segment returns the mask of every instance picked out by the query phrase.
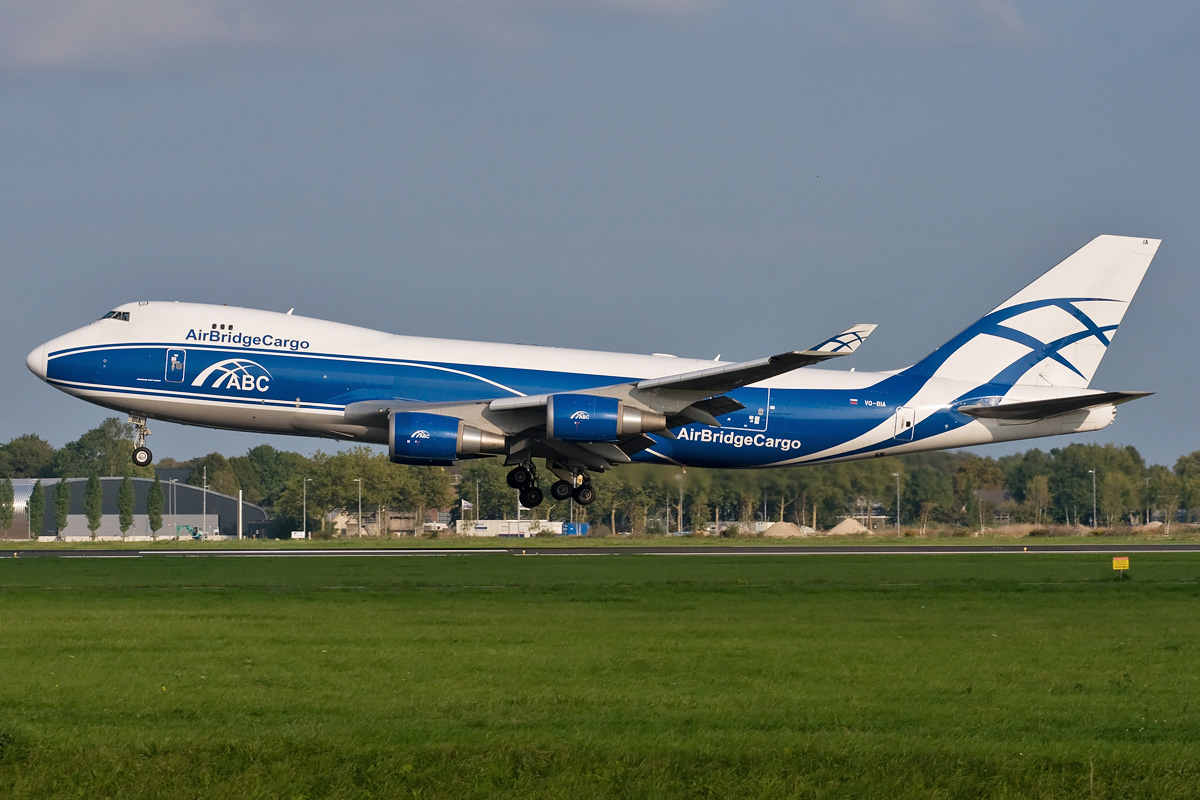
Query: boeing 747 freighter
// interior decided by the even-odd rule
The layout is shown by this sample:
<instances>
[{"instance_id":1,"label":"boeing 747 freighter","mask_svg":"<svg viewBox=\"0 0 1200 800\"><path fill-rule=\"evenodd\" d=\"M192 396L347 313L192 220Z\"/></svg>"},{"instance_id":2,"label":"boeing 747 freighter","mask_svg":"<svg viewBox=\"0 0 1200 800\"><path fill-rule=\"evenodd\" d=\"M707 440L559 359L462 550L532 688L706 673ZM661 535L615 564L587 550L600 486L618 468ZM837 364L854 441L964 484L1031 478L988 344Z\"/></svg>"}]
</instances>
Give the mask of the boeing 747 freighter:
<instances>
[{"instance_id":1,"label":"boeing 747 freighter","mask_svg":"<svg viewBox=\"0 0 1200 800\"><path fill-rule=\"evenodd\" d=\"M403 336L290 314L192 303L144 301L119 306L101 319L36 347L26 361L35 375L68 394L129 414L138 436L134 459L141 466L153 461L145 442L148 419L253 432L294 434L385 444L394 463L447 466L460 459L499 455L512 467L508 479L528 508L543 502L535 460L557 479L549 488L553 498L587 504L595 498L588 473L633 461L685 466L758 468L797 466L1096 430L1112 423L1117 405L1149 393L1090 389L1090 383L1159 245L1157 240L1101 235L913 366L885 372L832 371L814 366L855 352L876 326L861 323L806 349L739 363Z\"/></svg>"}]
</instances>

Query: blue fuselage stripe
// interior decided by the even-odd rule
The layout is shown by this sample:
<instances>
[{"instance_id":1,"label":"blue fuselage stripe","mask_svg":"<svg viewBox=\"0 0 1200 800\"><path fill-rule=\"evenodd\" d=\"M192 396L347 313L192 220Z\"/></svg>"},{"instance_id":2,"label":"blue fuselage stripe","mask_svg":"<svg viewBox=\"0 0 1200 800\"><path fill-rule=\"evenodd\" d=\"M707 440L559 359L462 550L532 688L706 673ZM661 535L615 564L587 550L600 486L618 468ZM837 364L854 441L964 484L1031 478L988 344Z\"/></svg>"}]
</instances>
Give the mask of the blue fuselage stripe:
<instances>
[{"instance_id":1,"label":"blue fuselage stripe","mask_svg":"<svg viewBox=\"0 0 1200 800\"><path fill-rule=\"evenodd\" d=\"M339 412L348 404L368 400L395 400L430 403L474 401L513 396L574 392L637 380L637 376L595 375L505 367L220 346L148 342L61 350L49 354L47 380L65 391L98 392L119 396L270 409ZM921 381L908 376L894 376L871 387L857 390L744 388L727 393L746 408L720 418L720 430L697 424L684 427L676 440L659 439L651 452L638 454L638 461L669 460L696 466L766 466L800 459L854 439L883 424L920 388ZM958 413L946 412L947 420L924 426L931 429L970 421ZM870 450L878 451L903 443L886 436Z\"/></svg>"}]
</instances>

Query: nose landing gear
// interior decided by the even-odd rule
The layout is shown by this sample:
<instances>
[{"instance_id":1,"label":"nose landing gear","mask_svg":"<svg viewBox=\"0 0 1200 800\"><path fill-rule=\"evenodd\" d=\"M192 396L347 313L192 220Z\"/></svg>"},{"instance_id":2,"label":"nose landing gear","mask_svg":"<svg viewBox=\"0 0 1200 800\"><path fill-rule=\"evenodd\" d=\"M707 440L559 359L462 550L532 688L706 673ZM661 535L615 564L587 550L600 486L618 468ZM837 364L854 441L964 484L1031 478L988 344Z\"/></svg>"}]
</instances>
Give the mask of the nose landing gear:
<instances>
[{"instance_id":1,"label":"nose landing gear","mask_svg":"<svg viewBox=\"0 0 1200 800\"><path fill-rule=\"evenodd\" d=\"M131 458L135 466L144 467L152 463L153 459L152 452L145 445L146 438L152 434L146 425L147 421L145 417L130 415L128 419L129 424L133 426L136 439L136 444Z\"/></svg>"}]
</instances>

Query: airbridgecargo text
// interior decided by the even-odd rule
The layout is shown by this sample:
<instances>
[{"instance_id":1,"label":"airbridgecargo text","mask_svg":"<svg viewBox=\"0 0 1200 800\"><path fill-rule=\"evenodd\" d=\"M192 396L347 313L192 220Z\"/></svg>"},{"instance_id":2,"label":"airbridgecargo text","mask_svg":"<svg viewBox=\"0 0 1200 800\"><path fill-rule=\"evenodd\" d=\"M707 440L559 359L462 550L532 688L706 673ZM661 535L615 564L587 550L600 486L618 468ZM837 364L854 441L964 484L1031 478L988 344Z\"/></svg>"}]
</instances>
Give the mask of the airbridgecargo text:
<instances>
[{"instance_id":1,"label":"airbridgecargo text","mask_svg":"<svg viewBox=\"0 0 1200 800\"><path fill-rule=\"evenodd\" d=\"M258 336L251 336L247 334L205 330L190 329L184 340L240 345L244 347L265 347L292 350L307 350L310 346L310 342L306 340L286 339L275 337L269 334Z\"/></svg>"},{"instance_id":2,"label":"airbridgecargo text","mask_svg":"<svg viewBox=\"0 0 1200 800\"><path fill-rule=\"evenodd\" d=\"M763 433L758 433L752 435L719 430L707 427L696 430L687 428L679 430L677 436L677 440L705 443L727 444L739 448L748 446L774 448L787 452L793 449L801 449L801 441L794 439L782 439L770 437Z\"/></svg>"}]
</instances>

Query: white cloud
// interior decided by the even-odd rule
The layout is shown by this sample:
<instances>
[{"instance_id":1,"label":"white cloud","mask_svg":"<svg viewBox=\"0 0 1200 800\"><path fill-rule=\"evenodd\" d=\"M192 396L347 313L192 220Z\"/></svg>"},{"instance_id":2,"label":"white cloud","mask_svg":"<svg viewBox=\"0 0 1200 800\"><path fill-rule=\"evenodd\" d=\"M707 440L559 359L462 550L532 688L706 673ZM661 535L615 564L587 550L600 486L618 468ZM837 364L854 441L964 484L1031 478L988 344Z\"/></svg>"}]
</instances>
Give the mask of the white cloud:
<instances>
[{"instance_id":1,"label":"white cloud","mask_svg":"<svg viewBox=\"0 0 1200 800\"><path fill-rule=\"evenodd\" d=\"M537 37L539 27L547 21L686 16L711 7L709 0L417 0L345 0L336 3L325 0L0 0L0 65L27 69L132 68L155 66L208 55L281 53L352 54L428 40L432 37L501 43L523 42Z\"/></svg>"}]
</instances>

